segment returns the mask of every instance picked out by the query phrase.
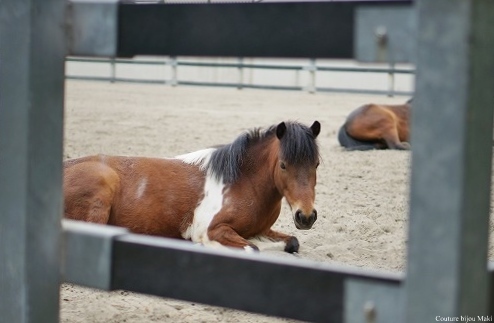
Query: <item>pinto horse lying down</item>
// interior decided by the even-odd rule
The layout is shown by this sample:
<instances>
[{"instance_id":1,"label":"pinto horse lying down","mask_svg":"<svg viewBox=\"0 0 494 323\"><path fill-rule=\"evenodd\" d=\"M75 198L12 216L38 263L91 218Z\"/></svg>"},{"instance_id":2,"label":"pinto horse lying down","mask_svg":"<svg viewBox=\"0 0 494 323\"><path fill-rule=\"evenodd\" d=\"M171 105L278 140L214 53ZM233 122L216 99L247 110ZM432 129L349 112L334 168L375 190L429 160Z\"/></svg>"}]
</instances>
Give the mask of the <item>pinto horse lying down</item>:
<instances>
[{"instance_id":1,"label":"pinto horse lying down","mask_svg":"<svg viewBox=\"0 0 494 323\"><path fill-rule=\"evenodd\" d=\"M339 144L349 150L393 149L404 150L410 150L409 138L410 116L410 111L412 98L404 104L398 105L386 105L368 104L360 107L350 113L344 124L340 129L338 135Z\"/></svg>"},{"instance_id":2,"label":"pinto horse lying down","mask_svg":"<svg viewBox=\"0 0 494 323\"><path fill-rule=\"evenodd\" d=\"M320 123L316 120L310 127L294 122L283 122L265 130L255 129L241 135L229 144L170 158L127 157L98 155L69 160L64 162L64 196L65 204L64 217L71 219L125 227L136 233L191 240L205 245L224 246L242 248L248 251L260 250L252 241L281 242L284 251L291 253L299 251L298 238L270 229L280 214L282 198L285 197L292 211L295 226L299 229L310 229L316 220L318 214L314 208L316 177L316 169L319 163L319 154L316 139L320 131Z\"/></svg>"}]
</instances>

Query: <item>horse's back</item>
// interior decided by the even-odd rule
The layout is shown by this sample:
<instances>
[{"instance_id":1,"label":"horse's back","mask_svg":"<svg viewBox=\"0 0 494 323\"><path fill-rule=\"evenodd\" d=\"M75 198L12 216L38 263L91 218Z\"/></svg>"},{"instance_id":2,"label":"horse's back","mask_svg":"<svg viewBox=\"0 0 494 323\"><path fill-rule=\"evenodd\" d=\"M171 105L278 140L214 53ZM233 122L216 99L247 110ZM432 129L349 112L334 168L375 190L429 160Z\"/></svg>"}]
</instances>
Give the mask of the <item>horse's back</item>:
<instances>
[{"instance_id":1,"label":"horse's back","mask_svg":"<svg viewBox=\"0 0 494 323\"><path fill-rule=\"evenodd\" d=\"M375 104L367 104L356 109L348 116L344 125L346 132L350 137L359 142L364 142L375 141L376 139L381 137L382 128L387 128L393 126L395 118L392 111L383 106Z\"/></svg>"},{"instance_id":2,"label":"horse's back","mask_svg":"<svg viewBox=\"0 0 494 323\"><path fill-rule=\"evenodd\" d=\"M66 202L65 217L92 222L104 223L129 228L132 232L180 238L182 233L182 227L187 225L191 220L194 209L201 194L204 181L202 172L196 167L187 164L177 159L113 156L97 155L64 162L64 193ZM93 213L98 213L98 221L94 221Z\"/></svg>"},{"instance_id":3,"label":"horse's back","mask_svg":"<svg viewBox=\"0 0 494 323\"><path fill-rule=\"evenodd\" d=\"M347 136L349 137L340 139L340 144L345 147L359 147L353 149L364 150L375 148L385 148L390 146L391 142L393 146L400 145L399 141L408 141L409 108L410 104L392 105L366 104L356 109L350 113L342 127L345 131L341 130L339 134L342 137ZM347 143L345 144L345 138Z\"/></svg>"},{"instance_id":4,"label":"horse's back","mask_svg":"<svg viewBox=\"0 0 494 323\"><path fill-rule=\"evenodd\" d=\"M350 134L354 131L357 132L361 129L364 131L371 131L375 128L383 126L386 122L391 122L395 119L396 115L391 106L387 106L375 104L368 104L358 108L350 113L345 123L346 127Z\"/></svg>"}]
</instances>

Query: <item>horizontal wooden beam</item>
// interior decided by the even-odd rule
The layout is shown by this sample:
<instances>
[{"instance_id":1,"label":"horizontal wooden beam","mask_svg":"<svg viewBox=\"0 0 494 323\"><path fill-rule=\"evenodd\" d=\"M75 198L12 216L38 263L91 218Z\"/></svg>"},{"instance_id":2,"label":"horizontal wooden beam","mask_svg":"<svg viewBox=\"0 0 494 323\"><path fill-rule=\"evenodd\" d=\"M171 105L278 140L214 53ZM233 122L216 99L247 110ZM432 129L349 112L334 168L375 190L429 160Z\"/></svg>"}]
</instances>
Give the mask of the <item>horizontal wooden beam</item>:
<instances>
[{"instance_id":1,"label":"horizontal wooden beam","mask_svg":"<svg viewBox=\"0 0 494 323\"><path fill-rule=\"evenodd\" d=\"M114 227L64 220L65 253L64 258L64 281L107 290L121 289L159 296L237 309L269 315L315 322L342 322L344 317L355 317L354 321L363 321L363 309L368 297L387 308L381 312L391 316L396 315L401 296L400 288L403 278L400 274L366 271L353 267L336 266L312 261L268 256L264 254L248 254L242 251L224 249L211 249L189 242L127 233Z\"/></svg>"}]
</instances>

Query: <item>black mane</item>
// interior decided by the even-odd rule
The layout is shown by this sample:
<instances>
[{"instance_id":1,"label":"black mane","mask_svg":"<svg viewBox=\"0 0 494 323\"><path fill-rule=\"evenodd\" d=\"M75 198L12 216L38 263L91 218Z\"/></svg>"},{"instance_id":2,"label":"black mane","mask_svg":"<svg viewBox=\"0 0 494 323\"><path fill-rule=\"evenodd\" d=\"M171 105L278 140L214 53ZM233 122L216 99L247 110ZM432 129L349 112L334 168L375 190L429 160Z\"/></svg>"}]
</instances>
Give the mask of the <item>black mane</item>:
<instances>
[{"instance_id":1,"label":"black mane","mask_svg":"<svg viewBox=\"0 0 494 323\"><path fill-rule=\"evenodd\" d=\"M223 178L224 183L233 183L241 176L241 167L243 163L246 152L253 145L263 141L276 135L277 125L273 125L265 130L258 128L253 129L242 134L231 143L218 147L212 154L206 169L218 179ZM297 122L285 122L286 130L280 141L280 158L287 163L302 166L310 164L315 164L319 158L319 150L313 134L311 128Z\"/></svg>"}]
</instances>

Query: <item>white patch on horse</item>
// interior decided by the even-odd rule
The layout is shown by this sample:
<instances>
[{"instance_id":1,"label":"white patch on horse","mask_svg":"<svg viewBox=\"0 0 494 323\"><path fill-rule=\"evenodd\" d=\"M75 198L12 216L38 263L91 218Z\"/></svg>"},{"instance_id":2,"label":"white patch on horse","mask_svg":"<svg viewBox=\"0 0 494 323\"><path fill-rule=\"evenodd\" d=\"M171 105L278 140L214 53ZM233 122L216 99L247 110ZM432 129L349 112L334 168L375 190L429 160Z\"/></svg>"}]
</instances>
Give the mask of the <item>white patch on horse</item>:
<instances>
[{"instance_id":1,"label":"white patch on horse","mask_svg":"<svg viewBox=\"0 0 494 323\"><path fill-rule=\"evenodd\" d=\"M254 244L258 247L260 251L284 251L284 249L286 245L286 243L282 241L274 241L264 236L257 236L252 238L248 239L248 241Z\"/></svg>"},{"instance_id":2,"label":"white patch on horse","mask_svg":"<svg viewBox=\"0 0 494 323\"><path fill-rule=\"evenodd\" d=\"M216 246L215 241L210 241L207 232L210 224L214 217L221 209L223 205L223 193L225 185L222 180L218 180L213 176L208 173L205 179L204 190L204 196L194 211L194 217L192 223L182 235L185 239L189 239L194 242L201 243L205 245L211 245Z\"/></svg>"},{"instance_id":3,"label":"white patch on horse","mask_svg":"<svg viewBox=\"0 0 494 323\"><path fill-rule=\"evenodd\" d=\"M100 158L101 163L105 164L106 166L106 162L107 156L105 155L100 154L99 156Z\"/></svg>"},{"instance_id":4,"label":"white patch on horse","mask_svg":"<svg viewBox=\"0 0 494 323\"><path fill-rule=\"evenodd\" d=\"M145 178L143 178L139 183L137 190L137 194L136 195L137 199L140 199L143 195L145 191L147 184L147 179Z\"/></svg>"},{"instance_id":5,"label":"white patch on horse","mask_svg":"<svg viewBox=\"0 0 494 323\"><path fill-rule=\"evenodd\" d=\"M214 216L221 210L223 203L223 193L224 185L221 180L216 179L208 173L206 175L204 187L203 197L194 211L194 215L192 223L182 234L185 239L189 239L196 243L209 244L209 245L214 244L208 239L207 230ZM201 170L205 170L208 164L212 154L217 149L213 148L209 148L186 154L174 157L181 160L185 163L198 166Z\"/></svg>"},{"instance_id":6,"label":"white patch on horse","mask_svg":"<svg viewBox=\"0 0 494 323\"><path fill-rule=\"evenodd\" d=\"M199 166L200 170L205 170L207 165L208 164L212 154L216 149L217 148L208 148L206 149L205 149L186 154L176 156L175 158L179 159L188 164Z\"/></svg>"},{"instance_id":7,"label":"white patch on horse","mask_svg":"<svg viewBox=\"0 0 494 323\"><path fill-rule=\"evenodd\" d=\"M255 249L250 246L245 246L244 249L247 253L255 253L256 251Z\"/></svg>"}]
</instances>

